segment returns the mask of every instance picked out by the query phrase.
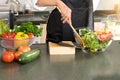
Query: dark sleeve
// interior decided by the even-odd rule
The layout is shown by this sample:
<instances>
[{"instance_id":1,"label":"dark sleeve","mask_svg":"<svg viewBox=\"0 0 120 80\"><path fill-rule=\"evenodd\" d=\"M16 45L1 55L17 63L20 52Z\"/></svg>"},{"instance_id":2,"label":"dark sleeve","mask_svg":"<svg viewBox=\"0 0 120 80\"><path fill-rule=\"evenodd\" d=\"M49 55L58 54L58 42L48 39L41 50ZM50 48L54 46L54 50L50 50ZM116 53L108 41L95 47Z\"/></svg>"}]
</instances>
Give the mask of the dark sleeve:
<instances>
[{"instance_id":1,"label":"dark sleeve","mask_svg":"<svg viewBox=\"0 0 120 80\"><path fill-rule=\"evenodd\" d=\"M49 41L58 43L59 42L62 40L62 26L61 15L57 9L54 9L51 13L48 20L47 27L47 34L46 41L48 42Z\"/></svg>"}]
</instances>

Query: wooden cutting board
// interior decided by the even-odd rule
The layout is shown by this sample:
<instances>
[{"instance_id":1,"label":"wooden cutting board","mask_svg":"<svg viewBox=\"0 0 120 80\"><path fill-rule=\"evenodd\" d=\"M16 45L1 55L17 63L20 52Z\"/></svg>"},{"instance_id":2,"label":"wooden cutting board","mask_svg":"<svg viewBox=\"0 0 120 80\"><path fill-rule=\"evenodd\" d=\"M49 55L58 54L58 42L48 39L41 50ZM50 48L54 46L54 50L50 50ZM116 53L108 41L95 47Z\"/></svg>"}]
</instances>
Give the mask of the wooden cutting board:
<instances>
[{"instance_id":1,"label":"wooden cutting board","mask_svg":"<svg viewBox=\"0 0 120 80\"><path fill-rule=\"evenodd\" d=\"M75 54L75 49L74 44L70 41L62 41L62 43L73 45L73 47L69 46L65 46L57 43L49 42L48 41L48 45L49 49L48 47L49 51L49 54L52 55L68 55Z\"/></svg>"}]
</instances>

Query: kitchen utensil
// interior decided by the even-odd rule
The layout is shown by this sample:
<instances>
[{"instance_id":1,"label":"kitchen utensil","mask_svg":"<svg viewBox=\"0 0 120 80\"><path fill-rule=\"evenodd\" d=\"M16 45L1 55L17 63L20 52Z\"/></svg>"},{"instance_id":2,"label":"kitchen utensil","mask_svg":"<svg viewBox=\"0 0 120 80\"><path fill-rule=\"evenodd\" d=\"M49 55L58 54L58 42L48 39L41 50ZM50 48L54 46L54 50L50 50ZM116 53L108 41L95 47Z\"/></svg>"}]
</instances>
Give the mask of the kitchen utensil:
<instances>
[{"instance_id":1,"label":"kitchen utensil","mask_svg":"<svg viewBox=\"0 0 120 80\"><path fill-rule=\"evenodd\" d=\"M62 42L57 43L62 46L69 47L75 47L73 44ZM71 43L72 43L72 42L71 41Z\"/></svg>"},{"instance_id":2,"label":"kitchen utensil","mask_svg":"<svg viewBox=\"0 0 120 80\"><path fill-rule=\"evenodd\" d=\"M75 29L70 21L67 21L67 22L73 31L76 41L80 46L80 47L84 49L85 47L84 41L82 39Z\"/></svg>"}]
</instances>

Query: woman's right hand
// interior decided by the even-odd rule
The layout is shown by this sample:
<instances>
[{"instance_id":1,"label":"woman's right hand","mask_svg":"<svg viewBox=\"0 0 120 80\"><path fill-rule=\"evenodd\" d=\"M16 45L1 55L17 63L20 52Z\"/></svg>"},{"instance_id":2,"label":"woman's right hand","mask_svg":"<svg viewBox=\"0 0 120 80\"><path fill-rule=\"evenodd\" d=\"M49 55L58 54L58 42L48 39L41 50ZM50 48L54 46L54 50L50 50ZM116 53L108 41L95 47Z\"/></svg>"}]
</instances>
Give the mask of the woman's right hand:
<instances>
[{"instance_id":1,"label":"woman's right hand","mask_svg":"<svg viewBox=\"0 0 120 80\"><path fill-rule=\"evenodd\" d=\"M72 13L71 9L60 0L57 0L57 7L61 14L62 19L61 17L61 19L63 22L64 23L71 22L71 13Z\"/></svg>"},{"instance_id":2,"label":"woman's right hand","mask_svg":"<svg viewBox=\"0 0 120 80\"><path fill-rule=\"evenodd\" d=\"M61 14L62 19L61 17L61 19L63 22L64 23L69 22L67 21L71 21L71 9L65 4L63 4L65 3L60 0L37 0L37 1L36 5L43 6L56 6L59 10Z\"/></svg>"}]
</instances>

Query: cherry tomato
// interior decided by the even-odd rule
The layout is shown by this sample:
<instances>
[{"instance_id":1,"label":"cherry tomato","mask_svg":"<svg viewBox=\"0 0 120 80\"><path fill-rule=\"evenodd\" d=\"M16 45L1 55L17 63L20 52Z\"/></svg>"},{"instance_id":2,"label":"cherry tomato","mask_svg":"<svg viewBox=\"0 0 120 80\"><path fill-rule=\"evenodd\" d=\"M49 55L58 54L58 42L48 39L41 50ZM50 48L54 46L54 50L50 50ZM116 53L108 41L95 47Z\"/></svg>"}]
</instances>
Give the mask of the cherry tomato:
<instances>
[{"instance_id":1,"label":"cherry tomato","mask_svg":"<svg viewBox=\"0 0 120 80\"><path fill-rule=\"evenodd\" d=\"M30 47L26 45L23 45L19 47L18 50L19 51L23 52L27 52L31 50L31 48Z\"/></svg>"},{"instance_id":2,"label":"cherry tomato","mask_svg":"<svg viewBox=\"0 0 120 80\"><path fill-rule=\"evenodd\" d=\"M30 32L31 33L28 33L29 38L33 38L34 36L34 34Z\"/></svg>"},{"instance_id":3,"label":"cherry tomato","mask_svg":"<svg viewBox=\"0 0 120 80\"><path fill-rule=\"evenodd\" d=\"M7 51L3 52L2 57L2 61L8 63L13 62L14 58L14 51L10 51L6 50Z\"/></svg>"},{"instance_id":4,"label":"cherry tomato","mask_svg":"<svg viewBox=\"0 0 120 80\"><path fill-rule=\"evenodd\" d=\"M14 56L15 54L15 60L18 60L19 56L23 53L22 51L19 51L15 52Z\"/></svg>"}]
</instances>

